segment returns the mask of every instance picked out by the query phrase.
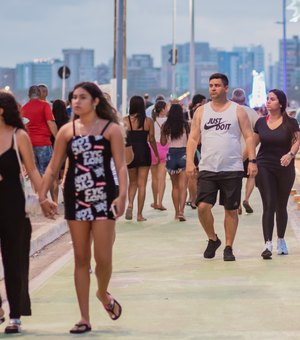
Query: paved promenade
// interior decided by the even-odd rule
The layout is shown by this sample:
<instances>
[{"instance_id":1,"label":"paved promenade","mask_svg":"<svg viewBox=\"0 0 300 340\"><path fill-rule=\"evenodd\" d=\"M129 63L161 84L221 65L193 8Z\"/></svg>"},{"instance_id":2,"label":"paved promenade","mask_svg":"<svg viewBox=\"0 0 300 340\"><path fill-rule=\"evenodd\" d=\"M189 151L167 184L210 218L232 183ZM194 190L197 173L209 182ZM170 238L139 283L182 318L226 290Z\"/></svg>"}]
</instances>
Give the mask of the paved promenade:
<instances>
[{"instance_id":1,"label":"paved promenade","mask_svg":"<svg viewBox=\"0 0 300 340\"><path fill-rule=\"evenodd\" d=\"M206 237L198 223L196 211L186 207L187 222L177 222L173 220L174 215L170 198L170 181L168 181L166 205L169 210L162 212L150 209L151 197L149 190L145 211L148 221L141 223L119 220L114 255L114 270L110 291L123 306L123 315L117 322L111 321L95 297L95 279L92 274L91 300L91 320L93 331L82 336L85 339L260 339L300 339L300 230L298 221L300 213L291 197L289 210L291 218L286 237L289 252L289 256L278 256L275 249L272 260L263 260L260 256L263 246L261 223L261 206L259 192L255 189L251 201L255 214L242 214L234 249L237 262L224 262L222 257L224 242L217 252L216 258L212 260L205 260L202 255L207 243ZM46 270L42 275L31 282L32 294L33 316L23 318L23 332L17 339L66 339L80 337L67 333L73 325L79 319L79 315L73 282L73 267L72 254L68 253L59 261ZM223 209L216 205L214 210L217 229L219 237L223 242Z\"/></svg>"}]
</instances>

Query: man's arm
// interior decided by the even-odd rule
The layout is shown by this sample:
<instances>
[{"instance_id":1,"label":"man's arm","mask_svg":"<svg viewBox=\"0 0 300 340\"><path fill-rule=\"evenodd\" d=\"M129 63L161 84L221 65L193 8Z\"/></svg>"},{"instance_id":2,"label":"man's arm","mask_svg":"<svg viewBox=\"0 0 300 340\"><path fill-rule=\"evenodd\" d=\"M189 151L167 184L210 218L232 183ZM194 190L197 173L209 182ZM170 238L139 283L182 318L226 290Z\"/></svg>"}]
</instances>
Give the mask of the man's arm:
<instances>
[{"instance_id":1,"label":"man's arm","mask_svg":"<svg viewBox=\"0 0 300 340\"><path fill-rule=\"evenodd\" d=\"M237 115L240 128L246 144L246 147L249 160L252 160L256 158L255 145L252 128L251 127L250 121L246 112L241 106L238 106L237 111ZM255 163L249 162L248 171L248 176L249 174L252 178L253 177L257 174L257 167Z\"/></svg>"},{"instance_id":2,"label":"man's arm","mask_svg":"<svg viewBox=\"0 0 300 340\"><path fill-rule=\"evenodd\" d=\"M44 116L50 131L54 138L55 136L56 138L57 131L58 131L54 116L51 109L50 105L48 103L44 103Z\"/></svg>"},{"instance_id":3,"label":"man's arm","mask_svg":"<svg viewBox=\"0 0 300 340\"><path fill-rule=\"evenodd\" d=\"M192 176L194 174L195 168L194 161L194 157L198 143L201 138L201 130L200 128L202 115L203 113L203 106L201 106L195 111L191 125L191 129L188 140L187 144L187 148L186 152L187 156L186 161L186 172L188 176Z\"/></svg>"},{"instance_id":4,"label":"man's arm","mask_svg":"<svg viewBox=\"0 0 300 340\"><path fill-rule=\"evenodd\" d=\"M57 131L57 126L55 122L56 121L50 120L48 120L47 123L48 126L52 135L55 137L57 133L58 129Z\"/></svg>"}]
</instances>

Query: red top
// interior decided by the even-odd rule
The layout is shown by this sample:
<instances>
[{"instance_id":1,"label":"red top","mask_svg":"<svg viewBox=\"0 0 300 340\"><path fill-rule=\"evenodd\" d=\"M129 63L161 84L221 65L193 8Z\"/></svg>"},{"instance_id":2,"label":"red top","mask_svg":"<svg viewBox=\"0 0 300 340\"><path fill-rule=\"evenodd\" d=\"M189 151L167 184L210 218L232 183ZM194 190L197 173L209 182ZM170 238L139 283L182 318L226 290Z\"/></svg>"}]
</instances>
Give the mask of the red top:
<instances>
[{"instance_id":1,"label":"red top","mask_svg":"<svg viewBox=\"0 0 300 340\"><path fill-rule=\"evenodd\" d=\"M38 99L30 99L21 109L21 115L24 117L29 119L29 123L26 126L33 146L50 146L51 144L50 135L51 137L51 132L48 126L47 121L55 121L50 105L46 102L42 101Z\"/></svg>"}]
</instances>

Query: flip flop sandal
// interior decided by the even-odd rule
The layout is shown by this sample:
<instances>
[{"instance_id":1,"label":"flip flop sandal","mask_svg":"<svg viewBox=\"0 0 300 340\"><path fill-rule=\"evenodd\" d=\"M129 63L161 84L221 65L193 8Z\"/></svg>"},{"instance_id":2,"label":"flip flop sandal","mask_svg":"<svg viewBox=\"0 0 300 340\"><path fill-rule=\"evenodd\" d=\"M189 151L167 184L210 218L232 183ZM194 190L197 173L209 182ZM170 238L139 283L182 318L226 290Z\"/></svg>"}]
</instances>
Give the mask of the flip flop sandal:
<instances>
[{"instance_id":1,"label":"flip flop sandal","mask_svg":"<svg viewBox=\"0 0 300 340\"><path fill-rule=\"evenodd\" d=\"M243 205L247 213L253 213L253 210L249 204L245 199L243 202Z\"/></svg>"},{"instance_id":2,"label":"flip flop sandal","mask_svg":"<svg viewBox=\"0 0 300 340\"><path fill-rule=\"evenodd\" d=\"M73 328L69 331L72 334L80 334L84 333L89 332L91 331L91 327L88 324L84 323L76 323Z\"/></svg>"},{"instance_id":3,"label":"flip flop sandal","mask_svg":"<svg viewBox=\"0 0 300 340\"><path fill-rule=\"evenodd\" d=\"M127 208L125 216L126 221L127 220L132 220L133 216L132 218L132 214L133 208Z\"/></svg>"},{"instance_id":4,"label":"flip flop sandal","mask_svg":"<svg viewBox=\"0 0 300 340\"><path fill-rule=\"evenodd\" d=\"M157 208L155 209L162 211L168 210L163 206L157 206Z\"/></svg>"},{"instance_id":5,"label":"flip flop sandal","mask_svg":"<svg viewBox=\"0 0 300 340\"><path fill-rule=\"evenodd\" d=\"M185 219L184 215L178 215L178 218L180 222L182 222L186 221L186 217Z\"/></svg>"},{"instance_id":6,"label":"flip flop sandal","mask_svg":"<svg viewBox=\"0 0 300 340\"><path fill-rule=\"evenodd\" d=\"M104 303L103 305L109 316L113 321L117 320L121 315L122 311L122 307L121 306L118 302L119 301L115 300L107 291L107 293L111 300L109 301L111 302L105 305ZM116 314L114 310L117 305L118 307L118 314Z\"/></svg>"}]
</instances>

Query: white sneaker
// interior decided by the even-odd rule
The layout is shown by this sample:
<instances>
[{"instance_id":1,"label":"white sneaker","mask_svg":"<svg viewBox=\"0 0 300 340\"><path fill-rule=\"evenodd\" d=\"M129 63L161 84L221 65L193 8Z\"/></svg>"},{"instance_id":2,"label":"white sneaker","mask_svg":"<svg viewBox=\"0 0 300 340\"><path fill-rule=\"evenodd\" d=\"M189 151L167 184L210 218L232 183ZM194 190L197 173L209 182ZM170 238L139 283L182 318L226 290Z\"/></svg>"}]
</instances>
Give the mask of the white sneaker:
<instances>
[{"instance_id":1,"label":"white sneaker","mask_svg":"<svg viewBox=\"0 0 300 340\"><path fill-rule=\"evenodd\" d=\"M272 241L267 241L265 245L264 250L261 254L262 258L266 260L268 259L272 259L272 250L273 248Z\"/></svg>"},{"instance_id":2,"label":"white sneaker","mask_svg":"<svg viewBox=\"0 0 300 340\"><path fill-rule=\"evenodd\" d=\"M277 243L277 251L278 255L287 255L288 253L288 251L285 240L282 238L278 238Z\"/></svg>"},{"instance_id":3,"label":"white sneaker","mask_svg":"<svg viewBox=\"0 0 300 340\"><path fill-rule=\"evenodd\" d=\"M271 253L273 249L273 246L272 241L267 241L265 244L265 248L263 249L268 249Z\"/></svg>"}]
</instances>

